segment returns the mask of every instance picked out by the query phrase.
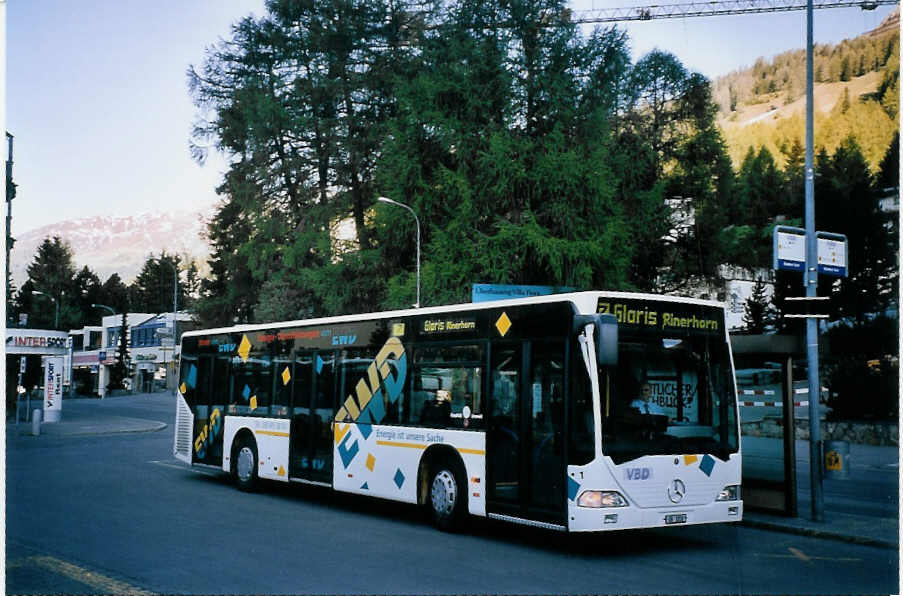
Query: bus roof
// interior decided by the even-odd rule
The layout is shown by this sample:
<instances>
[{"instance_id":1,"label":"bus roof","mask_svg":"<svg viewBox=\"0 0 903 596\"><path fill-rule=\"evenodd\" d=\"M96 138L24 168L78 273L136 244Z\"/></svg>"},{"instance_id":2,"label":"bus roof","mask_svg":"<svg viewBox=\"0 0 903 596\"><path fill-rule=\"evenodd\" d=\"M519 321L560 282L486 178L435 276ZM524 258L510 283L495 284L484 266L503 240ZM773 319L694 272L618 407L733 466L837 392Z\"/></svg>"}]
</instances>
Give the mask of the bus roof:
<instances>
[{"instance_id":1,"label":"bus roof","mask_svg":"<svg viewBox=\"0 0 903 596\"><path fill-rule=\"evenodd\" d=\"M572 302L580 312L588 314L596 311L596 301L600 298L646 300L678 303L723 308L723 303L686 297L626 292L598 291L580 292L557 294L493 301L436 306L389 311L383 311L307 319L236 325L228 327L193 330L183 333L182 337L202 336L211 334L241 332L263 329L277 329L292 327L347 323L417 315L426 315L487 309L528 304L537 304L561 302Z\"/></svg>"}]
</instances>

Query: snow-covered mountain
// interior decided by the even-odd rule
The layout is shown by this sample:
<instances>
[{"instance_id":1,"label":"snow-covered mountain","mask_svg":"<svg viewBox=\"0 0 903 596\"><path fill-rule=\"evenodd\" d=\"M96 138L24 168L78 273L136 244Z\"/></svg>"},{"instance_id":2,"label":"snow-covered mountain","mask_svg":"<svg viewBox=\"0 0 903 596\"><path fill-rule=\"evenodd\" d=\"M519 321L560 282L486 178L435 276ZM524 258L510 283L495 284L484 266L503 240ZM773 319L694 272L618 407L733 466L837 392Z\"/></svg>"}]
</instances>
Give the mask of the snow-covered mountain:
<instances>
[{"instance_id":1,"label":"snow-covered mountain","mask_svg":"<svg viewBox=\"0 0 903 596\"><path fill-rule=\"evenodd\" d=\"M87 265L104 282L113 273L118 273L125 283L130 283L137 275L148 256L159 255L162 250L180 255L187 259L199 259L198 266L204 268L209 249L203 235L213 211L212 207L204 210L187 212L149 212L131 216L97 216L59 222L16 234L16 241L10 257L13 278L18 288L27 280L26 268L33 262L38 248L45 238L57 236L68 242L72 249L74 262L78 270Z\"/></svg>"}]
</instances>

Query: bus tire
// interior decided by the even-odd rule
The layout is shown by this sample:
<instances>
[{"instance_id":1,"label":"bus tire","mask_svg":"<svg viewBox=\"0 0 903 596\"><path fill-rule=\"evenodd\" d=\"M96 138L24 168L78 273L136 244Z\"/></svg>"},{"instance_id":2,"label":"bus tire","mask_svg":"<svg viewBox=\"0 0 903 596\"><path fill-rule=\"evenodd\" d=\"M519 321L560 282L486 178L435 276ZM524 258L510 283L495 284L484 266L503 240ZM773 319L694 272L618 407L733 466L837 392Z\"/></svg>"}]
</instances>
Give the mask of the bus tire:
<instances>
[{"instance_id":1,"label":"bus tire","mask_svg":"<svg viewBox=\"0 0 903 596\"><path fill-rule=\"evenodd\" d=\"M255 490L258 484L257 461L257 452L256 443L250 435L244 434L236 441L232 451L232 474L237 487L241 490L247 492L251 492Z\"/></svg>"},{"instance_id":2,"label":"bus tire","mask_svg":"<svg viewBox=\"0 0 903 596\"><path fill-rule=\"evenodd\" d=\"M431 466L430 480L427 488L427 502L431 517L435 526L441 530L451 532L457 531L462 528L467 506L467 486L464 480L464 475L460 465L447 459L441 459Z\"/></svg>"}]
</instances>

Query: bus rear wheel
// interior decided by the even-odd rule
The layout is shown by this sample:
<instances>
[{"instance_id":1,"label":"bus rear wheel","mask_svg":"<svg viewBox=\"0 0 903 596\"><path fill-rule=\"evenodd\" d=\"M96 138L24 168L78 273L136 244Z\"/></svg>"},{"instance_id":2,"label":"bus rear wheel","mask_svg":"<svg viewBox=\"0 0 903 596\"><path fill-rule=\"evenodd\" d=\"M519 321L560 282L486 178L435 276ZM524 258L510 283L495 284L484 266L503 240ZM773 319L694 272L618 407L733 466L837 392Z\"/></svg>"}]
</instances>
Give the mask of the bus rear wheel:
<instances>
[{"instance_id":1,"label":"bus rear wheel","mask_svg":"<svg viewBox=\"0 0 903 596\"><path fill-rule=\"evenodd\" d=\"M466 504L466 485L463 480L463 474L457 465L447 461L443 461L433 467L428 488L428 503L433 523L440 529L444 531L457 531L462 527Z\"/></svg>"},{"instance_id":2,"label":"bus rear wheel","mask_svg":"<svg viewBox=\"0 0 903 596\"><path fill-rule=\"evenodd\" d=\"M249 492L254 491L258 483L257 466L257 453L256 444L252 437L243 436L236 443L233 449L232 460L232 465L233 477L238 488L243 491Z\"/></svg>"}]
</instances>

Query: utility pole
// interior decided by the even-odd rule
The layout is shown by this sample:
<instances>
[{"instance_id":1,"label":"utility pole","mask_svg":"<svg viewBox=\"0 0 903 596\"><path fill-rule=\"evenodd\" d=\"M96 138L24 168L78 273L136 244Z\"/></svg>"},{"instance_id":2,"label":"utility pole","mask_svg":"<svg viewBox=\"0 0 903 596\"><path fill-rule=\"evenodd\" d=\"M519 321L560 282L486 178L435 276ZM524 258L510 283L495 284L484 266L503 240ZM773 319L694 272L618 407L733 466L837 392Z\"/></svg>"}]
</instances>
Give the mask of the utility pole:
<instances>
[{"instance_id":1,"label":"utility pole","mask_svg":"<svg viewBox=\"0 0 903 596\"><path fill-rule=\"evenodd\" d=\"M6 279L7 289L10 279L10 252L14 242L11 236L11 211L12 201L16 194L16 187L12 180L13 154L13 141L14 137L7 131L6 135L8 146L8 158L6 162L6 201L7 205L6 228Z\"/></svg>"},{"instance_id":2,"label":"utility pole","mask_svg":"<svg viewBox=\"0 0 903 596\"><path fill-rule=\"evenodd\" d=\"M813 146L814 142L813 85L813 0L807 0L806 102L805 202L806 258L803 279L807 298L814 298L817 294L818 266L817 240L815 226ZM819 410L820 389L819 370L818 320L814 318L807 318L806 333L809 399L810 453L810 478L812 517L813 521L824 521L824 512L821 455L821 434Z\"/></svg>"}]
</instances>

